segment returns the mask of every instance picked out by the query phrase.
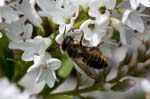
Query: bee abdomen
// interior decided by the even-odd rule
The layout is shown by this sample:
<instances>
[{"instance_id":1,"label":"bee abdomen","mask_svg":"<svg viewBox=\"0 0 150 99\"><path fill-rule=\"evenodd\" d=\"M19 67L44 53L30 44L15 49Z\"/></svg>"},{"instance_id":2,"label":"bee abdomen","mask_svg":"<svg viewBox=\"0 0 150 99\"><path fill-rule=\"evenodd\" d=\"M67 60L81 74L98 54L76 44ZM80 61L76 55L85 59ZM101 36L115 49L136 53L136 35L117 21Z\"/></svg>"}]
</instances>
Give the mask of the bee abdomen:
<instances>
[{"instance_id":1,"label":"bee abdomen","mask_svg":"<svg viewBox=\"0 0 150 99\"><path fill-rule=\"evenodd\" d=\"M96 69L100 69L108 66L107 65L106 57L102 55L101 56L97 55L87 55L83 57L82 61L84 62L89 66Z\"/></svg>"}]
</instances>

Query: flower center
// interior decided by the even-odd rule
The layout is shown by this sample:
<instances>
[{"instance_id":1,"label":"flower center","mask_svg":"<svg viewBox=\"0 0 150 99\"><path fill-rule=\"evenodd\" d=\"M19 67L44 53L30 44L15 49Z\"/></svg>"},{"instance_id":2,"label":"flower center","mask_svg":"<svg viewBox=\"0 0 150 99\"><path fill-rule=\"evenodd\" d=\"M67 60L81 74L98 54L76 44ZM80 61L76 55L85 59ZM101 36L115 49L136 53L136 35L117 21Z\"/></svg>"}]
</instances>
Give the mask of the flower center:
<instances>
[{"instance_id":1,"label":"flower center","mask_svg":"<svg viewBox=\"0 0 150 99\"><path fill-rule=\"evenodd\" d=\"M89 29L94 30L95 26L96 25L92 23L91 22L88 26Z\"/></svg>"},{"instance_id":2,"label":"flower center","mask_svg":"<svg viewBox=\"0 0 150 99\"><path fill-rule=\"evenodd\" d=\"M99 8L99 12L102 14L104 14L106 12L106 8L107 7L103 6Z\"/></svg>"},{"instance_id":3,"label":"flower center","mask_svg":"<svg viewBox=\"0 0 150 99\"><path fill-rule=\"evenodd\" d=\"M70 18L66 18L65 23L68 24L70 23L71 19Z\"/></svg>"},{"instance_id":4,"label":"flower center","mask_svg":"<svg viewBox=\"0 0 150 99\"><path fill-rule=\"evenodd\" d=\"M48 69L48 65L45 63L44 63L40 66L42 66L42 69Z\"/></svg>"}]
</instances>

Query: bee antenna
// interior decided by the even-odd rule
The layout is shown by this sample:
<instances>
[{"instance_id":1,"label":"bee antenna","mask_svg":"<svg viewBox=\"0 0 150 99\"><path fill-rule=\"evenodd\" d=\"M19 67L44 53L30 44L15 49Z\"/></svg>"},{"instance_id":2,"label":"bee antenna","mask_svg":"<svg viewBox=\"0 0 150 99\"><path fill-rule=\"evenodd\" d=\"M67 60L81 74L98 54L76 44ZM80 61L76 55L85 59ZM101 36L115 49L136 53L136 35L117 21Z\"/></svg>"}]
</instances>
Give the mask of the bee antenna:
<instances>
[{"instance_id":1,"label":"bee antenna","mask_svg":"<svg viewBox=\"0 0 150 99\"><path fill-rule=\"evenodd\" d=\"M64 34L63 32L63 37L65 37L66 30L66 26L65 25Z\"/></svg>"}]
</instances>

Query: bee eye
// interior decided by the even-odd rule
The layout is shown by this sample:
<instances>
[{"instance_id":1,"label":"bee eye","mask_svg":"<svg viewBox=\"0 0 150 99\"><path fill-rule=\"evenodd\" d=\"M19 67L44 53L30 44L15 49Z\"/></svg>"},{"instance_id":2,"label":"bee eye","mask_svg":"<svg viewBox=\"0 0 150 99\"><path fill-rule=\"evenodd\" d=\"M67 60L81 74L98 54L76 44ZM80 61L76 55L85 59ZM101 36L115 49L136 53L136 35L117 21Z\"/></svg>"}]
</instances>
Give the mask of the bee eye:
<instances>
[{"instance_id":1,"label":"bee eye","mask_svg":"<svg viewBox=\"0 0 150 99\"><path fill-rule=\"evenodd\" d=\"M68 46L73 40L74 39L70 36L69 36L65 38L62 45L62 50L64 50L65 51Z\"/></svg>"}]
</instances>

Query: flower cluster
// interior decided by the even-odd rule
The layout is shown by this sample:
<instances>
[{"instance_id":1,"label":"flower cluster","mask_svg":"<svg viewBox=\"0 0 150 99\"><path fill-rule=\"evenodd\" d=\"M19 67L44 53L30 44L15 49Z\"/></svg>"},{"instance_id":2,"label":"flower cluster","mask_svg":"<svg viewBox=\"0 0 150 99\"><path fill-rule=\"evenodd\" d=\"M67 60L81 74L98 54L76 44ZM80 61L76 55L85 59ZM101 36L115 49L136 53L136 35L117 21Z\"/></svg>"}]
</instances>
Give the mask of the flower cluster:
<instances>
[{"instance_id":1,"label":"flower cluster","mask_svg":"<svg viewBox=\"0 0 150 99\"><path fill-rule=\"evenodd\" d=\"M19 84L24 87L33 94L41 92L46 83L51 89L52 87L56 88L65 79L70 75L73 68L73 62L69 58L65 56L60 47L65 35L70 35L79 40L80 40L78 36L83 36L83 45L90 47L96 47L100 49L108 59L108 63L109 67L101 71L99 75L102 79L96 80L94 84L103 86L107 83L115 84L109 89L114 90L118 90L116 86L127 85L129 84L124 90L135 84L129 79L119 80L125 76L132 76L136 77L140 69L143 72L141 65L149 68L149 46L150 45L146 46L147 42L145 40L143 44L144 48L138 47L142 45L142 40L149 37L144 32L146 31L148 24L145 19L150 17L150 15L142 12L150 8L150 0L0 0L0 39L7 37L9 42L8 47L13 50L14 56L15 58L21 54L21 59L26 62L32 62L33 64L27 69L25 74L23 78L18 78L20 79ZM29 88L26 80L30 80L33 86ZM132 55L128 55L128 51L134 48ZM140 38L140 45L137 45L136 40ZM112 77L111 73L115 73L118 76ZM137 52L136 55L133 55L134 51ZM113 72L114 68L118 71ZM146 69L143 74L147 73ZM80 87L78 84L76 88ZM145 62L143 63L137 63L139 62ZM78 76L80 80L79 74Z\"/></svg>"}]
</instances>

